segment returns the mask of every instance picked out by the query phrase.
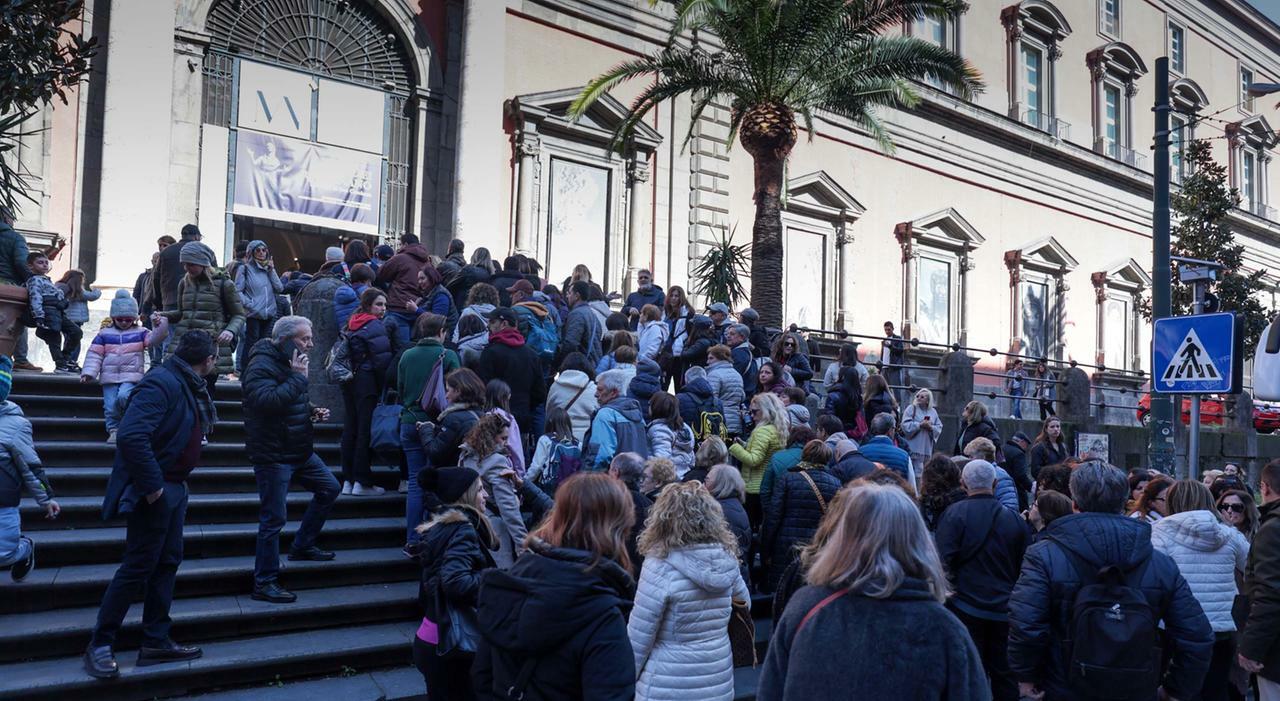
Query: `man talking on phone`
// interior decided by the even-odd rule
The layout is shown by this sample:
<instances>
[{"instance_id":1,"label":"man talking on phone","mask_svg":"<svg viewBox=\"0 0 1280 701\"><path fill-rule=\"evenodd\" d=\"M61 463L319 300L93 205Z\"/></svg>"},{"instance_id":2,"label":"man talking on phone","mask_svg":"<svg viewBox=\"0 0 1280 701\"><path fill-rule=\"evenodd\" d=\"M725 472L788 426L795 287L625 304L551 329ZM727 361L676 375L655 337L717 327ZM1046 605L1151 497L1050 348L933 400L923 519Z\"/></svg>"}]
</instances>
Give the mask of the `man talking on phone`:
<instances>
[{"instance_id":1,"label":"man talking on phone","mask_svg":"<svg viewBox=\"0 0 1280 701\"><path fill-rule=\"evenodd\" d=\"M216 423L216 413L204 378L215 370L217 350L213 338L203 330L191 330L179 338L174 355L146 374L132 393L118 431L116 456L103 505L104 520L127 514L126 544L122 562L103 598L91 641L84 657L85 671L94 678L109 679L120 675L113 649L116 635L132 602L144 591L142 646L137 659L137 667L199 658L203 652L197 647L178 645L169 636L171 607L177 569L183 558L183 529L188 499L186 479L199 462L205 427Z\"/></svg>"},{"instance_id":2,"label":"man talking on phone","mask_svg":"<svg viewBox=\"0 0 1280 701\"><path fill-rule=\"evenodd\" d=\"M308 393L309 354L314 345L311 322L303 316L283 316L275 322L270 338L261 339L250 351L242 381L248 456L253 467L260 497L260 523L257 537L253 599L273 603L293 603L297 597L279 584L279 535L286 521L286 501L290 483L296 481L314 494L302 519L289 554L289 560L329 561L335 558L334 553L317 547L316 540L341 487L330 470L314 452L312 423L328 419L329 410L311 406Z\"/></svg>"}]
</instances>

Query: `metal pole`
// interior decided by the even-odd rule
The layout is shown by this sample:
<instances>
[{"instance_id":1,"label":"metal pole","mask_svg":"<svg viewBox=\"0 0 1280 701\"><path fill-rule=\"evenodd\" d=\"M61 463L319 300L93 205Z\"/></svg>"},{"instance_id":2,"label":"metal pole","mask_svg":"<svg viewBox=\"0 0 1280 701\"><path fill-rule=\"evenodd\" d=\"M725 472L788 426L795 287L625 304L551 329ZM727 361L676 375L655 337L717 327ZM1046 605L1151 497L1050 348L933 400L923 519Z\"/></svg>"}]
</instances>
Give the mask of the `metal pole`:
<instances>
[{"instance_id":1,"label":"metal pole","mask_svg":"<svg viewBox=\"0 0 1280 701\"><path fill-rule=\"evenodd\" d=\"M1152 296L1153 320L1171 316L1170 230L1170 136L1169 129L1170 117L1168 57L1156 59L1154 75L1156 85L1154 110L1155 118L1153 220ZM1151 467L1167 474L1173 471L1175 457L1173 431L1174 409L1172 397L1152 392L1149 449Z\"/></svg>"},{"instance_id":2,"label":"metal pole","mask_svg":"<svg viewBox=\"0 0 1280 701\"><path fill-rule=\"evenodd\" d=\"M1184 476L1193 479L1199 479L1199 466L1201 427L1200 419L1201 415L1201 397L1198 393L1191 396L1190 417L1190 423L1187 464ZM1198 315L1203 313L1206 283L1197 280L1194 284L1194 302L1193 313Z\"/></svg>"}]
</instances>

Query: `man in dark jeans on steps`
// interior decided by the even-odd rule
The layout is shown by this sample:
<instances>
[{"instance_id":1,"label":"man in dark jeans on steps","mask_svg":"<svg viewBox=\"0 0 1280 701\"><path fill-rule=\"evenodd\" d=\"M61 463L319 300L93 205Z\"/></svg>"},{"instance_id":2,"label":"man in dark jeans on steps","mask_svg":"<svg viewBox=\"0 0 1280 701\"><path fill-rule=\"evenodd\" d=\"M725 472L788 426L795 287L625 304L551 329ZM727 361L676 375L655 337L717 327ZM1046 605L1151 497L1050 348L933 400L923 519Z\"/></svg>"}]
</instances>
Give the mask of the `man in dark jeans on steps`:
<instances>
[{"instance_id":1,"label":"man in dark jeans on steps","mask_svg":"<svg viewBox=\"0 0 1280 701\"><path fill-rule=\"evenodd\" d=\"M318 548L315 542L341 489L331 471L314 451L312 423L329 418L329 410L311 407L308 393L308 355L314 346L311 322L303 316L286 316L276 321L270 338L259 340L250 351L242 380L248 456L253 466L261 502L252 599L274 603L293 603L297 597L279 584L279 536L287 518L287 499L290 483L295 480L314 493L294 538L289 560L329 561L334 559L335 553Z\"/></svg>"},{"instance_id":2,"label":"man in dark jeans on steps","mask_svg":"<svg viewBox=\"0 0 1280 701\"><path fill-rule=\"evenodd\" d=\"M86 673L104 680L120 675L112 648L118 631L132 602L144 591L143 640L136 666L194 659L202 656L201 648L176 644L169 636L171 607L177 570L183 558L183 528L188 499L186 479L199 462L205 425L211 425L217 418L204 378L214 370L217 350L213 340L204 330L184 333L173 356L147 374L133 391L118 431L117 453L103 505L104 520L128 514L124 558L103 598L93 635L83 659Z\"/></svg>"}]
</instances>

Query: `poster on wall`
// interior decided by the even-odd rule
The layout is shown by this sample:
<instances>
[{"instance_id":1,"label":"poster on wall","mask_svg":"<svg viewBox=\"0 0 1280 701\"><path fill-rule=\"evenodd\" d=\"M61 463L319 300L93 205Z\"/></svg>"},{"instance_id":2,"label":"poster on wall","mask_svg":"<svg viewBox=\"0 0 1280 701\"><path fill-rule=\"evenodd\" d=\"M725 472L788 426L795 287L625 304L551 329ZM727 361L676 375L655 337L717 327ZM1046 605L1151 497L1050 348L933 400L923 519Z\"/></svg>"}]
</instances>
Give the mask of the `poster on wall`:
<instances>
[{"instance_id":1,"label":"poster on wall","mask_svg":"<svg viewBox=\"0 0 1280 701\"><path fill-rule=\"evenodd\" d=\"M1100 433L1082 433L1077 433L1077 457L1082 460L1100 460L1109 463L1109 435Z\"/></svg>"},{"instance_id":2,"label":"poster on wall","mask_svg":"<svg viewBox=\"0 0 1280 701\"><path fill-rule=\"evenodd\" d=\"M371 235L378 234L381 206L382 163L381 156L241 129L237 136L233 212L237 214L337 229Z\"/></svg>"},{"instance_id":3,"label":"poster on wall","mask_svg":"<svg viewBox=\"0 0 1280 701\"><path fill-rule=\"evenodd\" d=\"M823 305L826 286L826 236L790 226L786 232L787 236L785 254L786 319L802 328L826 328L826 319Z\"/></svg>"},{"instance_id":4,"label":"poster on wall","mask_svg":"<svg viewBox=\"0 0 1280 701\"><path fill-rule=\"evenodd\" d=\"M917 301L915 337L924 342L946 344L951 342L950 328L951 324L951 266L948 262L926 257L920 257L918 267L916 289Z\"/></svg>"},{"instance_id":5,"label":"poster on wall","mask_svg":"<svg viewBox=\"0 0 1280 701\"><path fill-rule=\"evenodd\" d=\"M564 159L554 158L551 162L550 214L548 218L548 279L557 284L570 276L575 265L584 263L598 279L606 279L604 270L610 229L610 170Z\"/></svg>"}]
</instances>

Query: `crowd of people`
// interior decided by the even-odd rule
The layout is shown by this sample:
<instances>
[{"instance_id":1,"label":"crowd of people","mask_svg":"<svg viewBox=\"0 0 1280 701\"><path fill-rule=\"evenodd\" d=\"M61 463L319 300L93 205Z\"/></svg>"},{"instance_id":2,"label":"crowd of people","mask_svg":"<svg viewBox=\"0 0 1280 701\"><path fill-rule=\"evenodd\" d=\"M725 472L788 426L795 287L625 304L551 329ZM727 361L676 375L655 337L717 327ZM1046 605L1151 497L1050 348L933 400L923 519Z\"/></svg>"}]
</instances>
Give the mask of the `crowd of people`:
<instances>
[{"instance_id":1,"label":"crowd of people","mask_svg":"<svg viewBox=\"0 0 1280 701\"><path fill-rule=\"evenodd\" d=\"M882 372L866 366L852 342L821 369L802 334L765 329L754 311L716 302L699 311L678 285L664 290L643 270L627 297L609 295L582 265L560 285L542 278L539 263L518 254L497 262L457 239L438 257L408 234L398 250L351 241L313 275L277 274L265 243L246 242L225 270L192 226L162 250L139 286L143 299L117 296L81 372L104 386L104 414L118 453L103 511L130 519L125 560L105 596L84 666L93 677L115 677L114 636L132 599L145 590L143 655L148 663L190 659L201 652L169 638L167 613L180 554L187 478L217 420L212 397L219 376L240 375L249 453L262 500L252 598L285 605L298 597L282 585L279 542L289 485L299 482L314 494L289 551L290 560L331 560L337 555L320 547L326 515L337 498L383 494L371 468L380 458L399 462L405 502L405 555L420 563L423 615L412 648L431 699L732 699L734 666L756 662L750 601L771 595L775 620L760 679L759 698L1155 699L1241 699L1252 682L1264 701L1280 697L1280 460L1261 469L1260 506L1237 465L1195 482L1073 458L1050 396L1040 394L1041 430L1003 437L982 401L969 402L954 426L945 426L928 388L907 396L900 371L904 343L886 323ZM342 482L313 451L313 425L330 417L309 399L315 323L290 309L323 282L339 334L324 371L343 390ZM33 453L0 459L57 516ZM32 549L14 524L14 552L15 578ZM0 428L31 442L20 421L0 409ZM868 663L831 665L832 651ZM143 375L149 354L162 348L164 358ZM1039 387L1017 367L1009 381Z\"/></svg>"}]
</instances>

